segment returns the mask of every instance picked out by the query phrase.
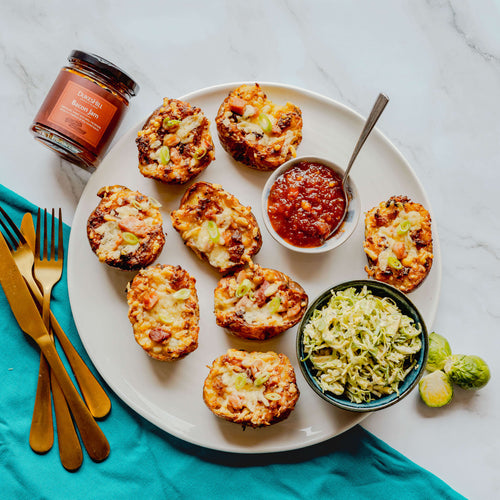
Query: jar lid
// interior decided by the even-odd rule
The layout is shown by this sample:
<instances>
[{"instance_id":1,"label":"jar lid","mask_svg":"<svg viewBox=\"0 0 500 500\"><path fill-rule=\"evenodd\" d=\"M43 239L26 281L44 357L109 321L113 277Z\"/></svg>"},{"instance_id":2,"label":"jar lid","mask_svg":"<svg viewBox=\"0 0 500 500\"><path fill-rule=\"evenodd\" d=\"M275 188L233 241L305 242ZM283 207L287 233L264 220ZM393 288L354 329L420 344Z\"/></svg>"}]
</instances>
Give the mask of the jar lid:
<instances>
[{"instance_id":1,"label":"jar lid","mask_svg":"<svg viewBox=\"0 0 500 500\"><path fill-rule=\"evenodd\" d=\"M80 60L93 66L101 73L118 81L127 87L131 95L135 96L139 90L139 85L128 75L114 64L103 58L97 55L78 50L73 50L68 57L69 62L74 62Z\"/></svg>"}]
</instances>

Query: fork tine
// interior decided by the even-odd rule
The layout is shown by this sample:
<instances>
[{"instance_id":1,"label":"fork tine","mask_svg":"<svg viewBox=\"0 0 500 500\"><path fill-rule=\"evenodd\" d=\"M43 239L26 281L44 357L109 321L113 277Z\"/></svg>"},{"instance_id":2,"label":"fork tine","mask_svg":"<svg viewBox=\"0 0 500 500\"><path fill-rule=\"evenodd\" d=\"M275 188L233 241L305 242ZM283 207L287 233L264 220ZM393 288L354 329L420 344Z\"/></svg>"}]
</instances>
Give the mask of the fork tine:
<instances>
[{"instance_id":1,"label":"fork tine","mask_svg":"<svg viewBox=\"0 0 500 500\"><path fill-rule=\"evenodd\" d=\"M59 214L58 243L58 260L62 259L64 258L64 254L63 233L62 211L62 210L63 209L59 208Z\"/></svg>"},{"instance_id":2,"label":"fork tine","mask_svg":"<svg viewBox=\"0 0 500 500\"><path fill-rule=\"evenodd\" d=\"M35 240L35 258L39 259L40 255L40 240L41 220L41 210L39 207L37 215L36 231Z\"/></svg>"},{"instance_id":3,"label":"fork tine","mask_svg":"<svg viewBox=\"0 0 500 500\"><path fill-rule=\"evenodd\" d=\"M6 234L5 240L9 246L12 251L12 246L17 249L18 244L17 240L14 237L7 226L3 221L4 220L0 219L0 224L4 230Z\"/></svg>"},{"instance_id":4,"label":"fork tine","mask_svg":"<svg viewBox=\"0 0 500 500\"><path fill-rule=\"evenodd\" d=\"M50 254L47 258L49 259L47 260L55 260L55 213L54 209L52 209L51 214L51 245Z\"/></svg>"},{"instance_id":5,"label":"fork tine","mask_svg":"<svg viewBox=\"0 0 500 500\"><path fill-rule=\"evenodd\" d=\"M10 217L0 205L0 211L21 243L25 244L26 241L23 235L16 225ZM15 248L17 248L18 244L17 240L15 238L9 230L0 219L2 226L8 232L9 236L14 243Z\"/></svg>"},{"instance_id":6,"label":"fork tine","mask_svg":"<svg viewBox=\"0 0 500 500\"><path fill-rule=\"evenodd\" d=\"M48 260L47 245L47 211L48 210L44 209L44 226L43 245L43 259Z\"/></svg>"}]
</instances>

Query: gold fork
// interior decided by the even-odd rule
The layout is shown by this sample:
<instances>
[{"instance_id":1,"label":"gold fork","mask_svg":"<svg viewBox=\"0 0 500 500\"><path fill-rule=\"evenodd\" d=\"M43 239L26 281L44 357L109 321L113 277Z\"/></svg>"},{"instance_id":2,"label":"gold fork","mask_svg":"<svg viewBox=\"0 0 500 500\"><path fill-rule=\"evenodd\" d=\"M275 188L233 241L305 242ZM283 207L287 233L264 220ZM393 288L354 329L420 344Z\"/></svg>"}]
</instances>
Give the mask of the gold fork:
<instances>
[{"instance_id":1,"label":"gold fork","mask_svg":"<svg viewBox=\"0 0 500 500\"><path fill-rule=\"evenodd\" d=\"M43 300L42 305L42 317L48 328L50 324L50 307L51 293L54 286L60 279L62 275L64 253L63 246L63 239L62 216L61 209L59 209L59 220L57 250L57 257L55 253L55 212L52 208L51 227L51 238L50 255L48 251L47 209L44 210L43 249L41 249L41 209L38 209L34 258L34 276L42 291Z\"/></svg>"},{"instance_id":2,"label":"gold fork","mask_svg":"<svg viewBox=\"0 0 500 500\"><path fill-rule=\"evenodd\" d=\"M85 401L92 415L96 418L103 418L108 414L111 408L111 402L106 393L76 350L68 338L55 317L51 311L50 316L52 329L58 339L69 362ZM0 223L8 236L8 243L12 254L20 270L32 293L42 306L43 297L32 276L32 269L34 261L35 235L35 230L32 217L29 213L24 216L21 226L22 233L0 205L0 211L9 227L0 219ZM49 447L44 451L48 451Z\"/></svg>"},{"instance_id":3,"label":"gold fork","mask_svg":"<svg viewBox=\"0 0 500 500\"><path fill-rule=\"evenodd\" d=\"M29 443L31 447L35 452L44 453L51 449L53 442L53 425L50 380L50 376L47 362L41 354L34 409L30 431ZM0 218L0 223L10 239L6 240L16 263L21 272L31 289L38 289L36 284L32 276L32 270L34 263L34 255L26 242L20 241L20 245L16 247L17 241L5 223ZM13 230L10 219L1 207L0 208L2 213Z\"/></svg>"},{"instance_id":4,"label":"gold fork","mask_svg":"<svg viewBox=\"0 0 500 500\"><path fill-rule=\"evenodd\" d=\"M30 294L29 289L18 268L13 257L10 253L14 248L9 247L4 236L0 233L0 273L0 283L3 288L12 311L21 329L36 342L46 357L59 382L79 430L80 435L90 457L97 462L103 461L109 456L110 450L109 443L73 385L55 348L53 340L49 335L42 318Z\"/></svg>"},{"instance_id":5,"label":"gold fork","mask_svg":"<svg viewBox=\"0 0 500 500\"><path fill-rule=\"evenodd\" d=\"M109 455L109 443L91 416L98 417L104 416L110 411L111 403L107 395L67 337L52 313L50 313L53 331L57 336L66 355L89 408L78 401L79 396L76 391L72 391L72 400L68 402L79 430L80 436L92 460L101 462ZM0 212L8 225L8 227L0 216L0 224L3 228L6 238L0 238L8 245L14 260L30 289L41 306L43 299L39 289L32 276L32 268L34 260L33 250L36 238L35 231L31 214L26 214L21 225L24 235L0 205ZM67 378L65 387L69 391L68 383L72 386L71 380ZM52 352L57 356L56 350Z\"/></svg>"},{"instance_id":6,"label":"gold fork","mask_svg":"<svg viewBox=\"0 0 500 500\"><path fill-rule=\"evenodd\" d=\"M52 290L55 284L61 279L64 255L63 244L62 219L61 209L59 209L59 226L57 248L57 260L55 250L55 216L54 209L52 209L51 238L50 253L48 253L48 243L47 210L44 210L43 255L40 254L41 225L41 211L39 208L38 213L36 233L34 265L34 275L41 288L43 297L42 306L42 317L46 328L50 333L50 303ZM79 468L83 460L83 453L66 400L55 375L49 368L46 361L41 367L50 371L50 380L56 418L59 451L61 462L66 469L73 471ZM42 353L41 358L45 358Z\"/></svg>"}]
</instances>

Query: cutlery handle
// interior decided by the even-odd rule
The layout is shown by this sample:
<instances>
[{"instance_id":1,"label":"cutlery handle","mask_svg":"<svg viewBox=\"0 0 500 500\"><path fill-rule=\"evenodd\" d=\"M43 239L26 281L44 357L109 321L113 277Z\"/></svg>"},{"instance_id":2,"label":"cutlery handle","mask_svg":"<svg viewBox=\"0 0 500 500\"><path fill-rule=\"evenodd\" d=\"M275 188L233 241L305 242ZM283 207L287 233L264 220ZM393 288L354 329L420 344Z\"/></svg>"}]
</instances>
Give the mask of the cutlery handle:
<instances>
[{"instance_id":1,"label":"cutlery handle","mask_svg":"<svg viewBox=\"0 0 500 500\"><path fill-rule=\"evenodd\" d=\"M57 427L59 453L61 462L65 469L71 471L75 471L81 466L83 459L83 453L68 405L53 370L51 372L51 384Z\"/></svg>"},{"instance_id":2,"label":"cutlery handle","mask_svg":"<svg viewBox=\"0 0 500 500\"><path fill-rule=\"evenodd\" d=\"M369 115L356 145L352 154L347 168L344 174L343 181L346 181L353 164L366 140L380 117L388 102L389 102L389 98L385 94L380 93Z\"/></svg>"},{"instance_id":3,"label":"cutlery handle","mask_svg":"<svg viewBox=\"0 0 500 500\"><path fill-rule=\"evenodd\" d=\"M110 412L111 406L111 402L104 390L76 350L68 338L52 312L50 310L50 321L53 333L55 334L69 362L85 401L92 415L96 418L103 418ZM43 297L36 283L33 279L24 278L39 304L43 305Z\"/></svg>"},{"instance_id":4,"label":"cutlery handle","mask_svg":"<svg viewBox=\"0 0 500 500\"><path fill-rule=\"evenodd\" d=\"M53 332L57 337L69 362L78 384L84 399L92 414L96 418L103 418L108 414L111 408L111 401L99 383L71 343L57 321L52 312L50 312L50 322ZM32 215L28 212L23 218L21 225L21 229L30 247L33 249L36 243L36 235ZM33 294L40 305L43 303L43 297L36 283L30 274L24 277Z\"/></svg>"},{"instance_id":5,"label":"cutlery handle","mask_svg":"<svg viewBox=\"0 0 500 500\"><path fill-rule=\"evenodd\" d=\"M97 418L103 418L110 412L111 406L111 402L108 396L83 360L80 356L51 312L50 317L52 329L58 340L69 362L86 403L93 416Z\"/></svg>"},{"instance_id":6,"label":"cutlery handle","mask_svg":"<svg viewBox=\"0 0 500 500\"><path fill-rule=\"evenodd\" d=\"M52 448L54 439L52 409L50 379L50 373L49 366L43 354L41 354L38 375L37 387L29 438L30 447L37 453L46 453Z\"/></svg>"},{"instance_id":7,"label":"cutlery handle","mask_svg":"<svg viewBox=\"0 0 500 500\"><path fill-rule=\"evenodd\" d=\"M106 459L110 451L110 447L107 439L76 390L56 350L53 342L50 338L48 334L38 337L37 342L40 347L56 377L62 391L71 410L74 419L78 428L82 440L89 455L94 461L98 462Z\"/></svg>"}]
</instances>

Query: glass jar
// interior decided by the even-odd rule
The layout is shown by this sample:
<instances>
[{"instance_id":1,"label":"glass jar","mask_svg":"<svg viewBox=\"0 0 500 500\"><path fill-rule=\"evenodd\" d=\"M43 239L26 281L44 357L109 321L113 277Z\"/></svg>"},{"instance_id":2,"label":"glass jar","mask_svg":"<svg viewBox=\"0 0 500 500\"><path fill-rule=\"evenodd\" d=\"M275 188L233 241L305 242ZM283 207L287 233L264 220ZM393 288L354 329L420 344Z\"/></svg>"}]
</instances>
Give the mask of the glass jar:
<instances>
[{"instance_id":1,"label":"glass jar","mask_svg":"<svg viewBox=\"0 0 500 500\"><path fill-rule=\"evenodd\" d=\"M68 58L69 64L62 68L31 125L31 130L35 138L55 151L63 158L92 172L97 167L113 138L128 108L130 97L135 96L139 89L138 84L118 67L101 57L74 49Z\"/></svg>"}]
</instances>

